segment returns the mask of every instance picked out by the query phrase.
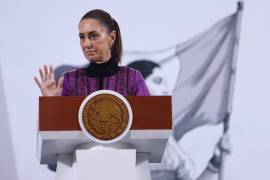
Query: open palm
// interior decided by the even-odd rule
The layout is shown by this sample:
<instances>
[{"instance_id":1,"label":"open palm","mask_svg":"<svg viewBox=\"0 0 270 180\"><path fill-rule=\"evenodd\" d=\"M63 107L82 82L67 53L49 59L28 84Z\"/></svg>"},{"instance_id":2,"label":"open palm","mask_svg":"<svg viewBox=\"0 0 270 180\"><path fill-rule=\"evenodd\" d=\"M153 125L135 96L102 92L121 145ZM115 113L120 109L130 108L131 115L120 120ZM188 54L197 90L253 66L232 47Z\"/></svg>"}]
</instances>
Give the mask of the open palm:
<instances>
[{"instance_id":1,"label":"open palm","mask_svg":"<svg viewBox=\"0 0 270 180\"><path fill-rule=\"evenodd\" d=\"M62 91L63 82L64 78L62 77L60 78L58 83L55 81L54 68L51 64L48 69L47 65L44 65L44 73L41 67L40 69L39 67L40 81L35 75L34 80L35 80L37 84L40 89L43 96L60 96Z\"/></svg>"}]
</instances>

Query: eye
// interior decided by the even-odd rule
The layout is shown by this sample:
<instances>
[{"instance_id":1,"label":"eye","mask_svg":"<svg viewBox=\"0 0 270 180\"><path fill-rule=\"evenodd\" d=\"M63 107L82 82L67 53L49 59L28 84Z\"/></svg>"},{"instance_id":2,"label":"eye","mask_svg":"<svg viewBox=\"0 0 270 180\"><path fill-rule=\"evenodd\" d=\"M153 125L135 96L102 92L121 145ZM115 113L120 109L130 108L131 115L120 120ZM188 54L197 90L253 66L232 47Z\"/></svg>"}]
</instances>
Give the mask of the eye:
<instances>
[{"instance_id":1,"label":"eye","mask_svg":"<svg viewBox=\"0 0 270 180\"><path fill-rule=\"evenodd\" d=\"M89 34L89 39L92 40L96 40L98 38L98 34L94 33L93 34Z\"/></svg>"},{"instance_id":2,"label":"eye","mask_svg":"<svg viewBox=\"0 0 270 180\"><path fill-rule=\"evenodd\" d=\"M153 82L157 84L161 84L163 80L161 77L155 77L153 80Z\"/></svg>"},{"instance_id":3,"label":"eye","mask_svg":"<svg viewBox=\"0 0 270 180\"><path fill-rule=\"evenodd\" d=\"M84 35L80 34L79 33L79 37L81 40L84 39Z\"/></svg>"}]
</instances>

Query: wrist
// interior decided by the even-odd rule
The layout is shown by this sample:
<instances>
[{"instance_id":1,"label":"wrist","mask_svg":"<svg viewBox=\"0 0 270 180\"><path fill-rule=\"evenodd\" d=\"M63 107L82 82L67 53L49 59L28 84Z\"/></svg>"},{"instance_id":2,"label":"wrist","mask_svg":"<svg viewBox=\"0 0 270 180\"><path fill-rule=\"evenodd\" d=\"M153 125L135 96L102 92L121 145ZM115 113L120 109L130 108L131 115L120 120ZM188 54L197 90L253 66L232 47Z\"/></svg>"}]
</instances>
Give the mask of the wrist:
<instances>
[{"instance_id":1,"label":"wrist","mask_svg":"<svg viewBox=\"0 0 270 180\"><path fill-rule=\"evenodd\" d=\"M220 170L221 166L221 162L220 157L214 155L210 160L207 166L207 170L208 170L213 173L218 173Z\"/></svg>"}]
</instances>

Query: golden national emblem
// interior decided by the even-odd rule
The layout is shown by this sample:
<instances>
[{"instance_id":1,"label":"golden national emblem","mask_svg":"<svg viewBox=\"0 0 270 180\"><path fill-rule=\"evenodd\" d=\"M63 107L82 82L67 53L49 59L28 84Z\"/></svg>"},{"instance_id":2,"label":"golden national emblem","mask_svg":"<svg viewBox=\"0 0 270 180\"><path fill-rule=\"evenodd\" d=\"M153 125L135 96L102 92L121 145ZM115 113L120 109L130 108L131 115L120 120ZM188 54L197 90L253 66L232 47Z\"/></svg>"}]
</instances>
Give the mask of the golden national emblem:
<instances>
[{"instance_id":1,"label":"golden national emblem","mask_svg":"<svg viewBox=\"0 0 270 180\"><path fill-rule=\"evenodd\" d=\"M82 121L86 130L94 137L101 140L110 140L114 139L122 134L125 130L128 125L129 116L127 107L123 101L118 97L114 95L110 94L103 93L95 96L88 101L85 105L82 112Z\"/></svg>"}]
</instances>

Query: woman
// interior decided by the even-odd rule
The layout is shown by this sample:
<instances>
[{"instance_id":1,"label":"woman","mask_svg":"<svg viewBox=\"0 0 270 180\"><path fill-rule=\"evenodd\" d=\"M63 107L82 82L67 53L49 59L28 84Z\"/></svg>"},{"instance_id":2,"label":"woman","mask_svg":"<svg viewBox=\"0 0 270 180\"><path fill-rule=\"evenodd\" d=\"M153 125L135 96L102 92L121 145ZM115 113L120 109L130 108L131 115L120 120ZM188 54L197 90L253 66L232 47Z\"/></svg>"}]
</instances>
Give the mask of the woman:
<instances>
[{"instance_id":1,"label":"woman","mask_svg":"<svg viewBox=\"0 0 270 180\"><path fill-rule=\"evenodd\" d=\"M220 156L221 158L221 152L225 152L227 155L230 151L230 142L228 134L224 134L220 139L215 148L214 153L203 172L198 176L200 177L195 178L195 170L196 166L188 154L175 139L173 136L170 136L167 145L161 164L151 164L151 175L153 180L214 180L218 180L218 174L220 169L221 163ZM141 72L149 89L151 95L167 95L168 92L165 75L160 65L150 60L141 59L131 62L128 66Z\"/></svg>"},{"instance_id":2,"label":"woman","mask_svg":"<svg viewBox=\"0 0 270 180\"><path fill-rule=\"evenodd\" d=\"M139 71L123 66L117 65L121 62L122 50L122 43L120 30L117 23L110 15L110 14L102 10L97 9L87 12L81 19L79 25L79 33L80 43L84 56L90 63L88 67L84 68L79 68L65 73L59 80L57 84L55 80L54 69L52 65L49 68L44 64L44 71L39 68L40 80L36 77L34 77L35 80L40 89L43 96L85 96L95 91L104 89L113 90L123 95L145 96L150 95L144 81L144 80Z\"/></svg>"}]
</instances>

